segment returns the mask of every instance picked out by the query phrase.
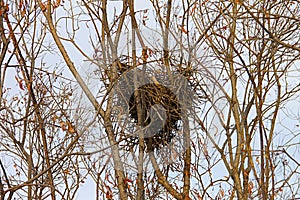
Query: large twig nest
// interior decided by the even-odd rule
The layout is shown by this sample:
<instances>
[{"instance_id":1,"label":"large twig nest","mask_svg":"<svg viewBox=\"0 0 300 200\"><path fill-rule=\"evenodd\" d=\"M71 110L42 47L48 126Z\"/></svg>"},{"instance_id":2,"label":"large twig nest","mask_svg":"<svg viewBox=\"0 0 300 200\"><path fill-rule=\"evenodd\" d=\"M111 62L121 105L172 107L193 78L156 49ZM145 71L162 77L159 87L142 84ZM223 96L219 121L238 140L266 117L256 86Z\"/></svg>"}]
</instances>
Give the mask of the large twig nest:
<instances>
[{"instance_id":1,"label":"large twig nest","mask_svg":"<svg viewBox=\"0 0 300 200\"><path fill-rule=\"evenodd\" d=\"M117 120L118 120L119 125L123 127L120 133L120 139L126 142L121 145L124 145L127 150L139 144L139 139L143 137L148 151L158 150L171 145L178 140L182 141L182 134L179 134L182 124L183 116L187 117L186 113L189 107L192 103L193 93L189 84L188 79L179 72L174 71L171 75L158 63L153 63L153 65L147 65L145 69L141 66L142 69L137 68L133 69L130 65L125 65L119 62L117 69L119 76L118 82L114 88L116 93L115 105L121 108L128 108L128 112L121 121L119 116ZM114 115L121 116L121 113ZM130 118L125 117L126 115Z\"/></svg>"},{"instance_id":2,"label":"large twig nest","mask_svg":"<svg viewBox=\"0 0 300 200\"><path fill-rule=\"evenodd\" d=\"M151 126L149 127L153 127L147 130L152 132L150 133L144 133L144 139L148 149L152 150L161 146L164 146L171 142L171 141L175 136L176 132L178 129L178 121L181 120L181 110L180 105L176 96L170 89L162 85L154 83L149 83L138 88L135 93L131 95L129 102L129 107L130 117L133 118L136 123L143 127ZM150 109L156 105L161 105L165 111L166 117L160 119L162 123L155 122L155 118L151 118ZM156 114L159 115L159 111L155 110ZM142 112L139 116L138 111Z\"/></svg>"}]
</instances>

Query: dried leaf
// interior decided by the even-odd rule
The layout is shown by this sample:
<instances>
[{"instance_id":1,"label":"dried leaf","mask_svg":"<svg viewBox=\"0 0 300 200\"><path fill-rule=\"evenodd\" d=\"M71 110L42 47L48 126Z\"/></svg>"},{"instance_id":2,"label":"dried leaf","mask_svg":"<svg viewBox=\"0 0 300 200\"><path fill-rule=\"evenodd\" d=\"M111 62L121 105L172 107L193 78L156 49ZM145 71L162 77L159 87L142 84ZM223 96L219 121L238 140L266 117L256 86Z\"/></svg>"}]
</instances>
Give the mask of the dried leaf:
<instances>
[{"instance_id":1,"label":"dried leaf","mask_svg":"<svg viewBox=\"0 0 300 200\"><path fill-rule=\"evenodd\" d=\"M20 0L19 7L20 11L22 9L23 5L23 0Z\"/></svg>"},{"instance_id":2,"label":"dried leaf","mask_svg":"<svg viewBox=\"0 0 300 200\"><path fill-rule=\"evenodd\" d=\"M42 3L41 5L41 9L44 13L46 11L47 7L46 8L46 3Z\"/></svg>"},{"instance_id":3,"label":"dried leaf","mask_svg":"<svg viewBox=\"0 0 300 200\"><path fill-rule=\"evenodd\" d=\"M21 16L24 17L26 13L26 9L24 8L21 12Z\"/></svg>"},{"instance_id":4,"label":"dried leaf","mask_svg":"<svg viewBox=\"0 0 300 200\"><path fill-rule=\"evenodd\" d=\"M61 121L59 122L61 127L63 131L66 131L67 129L67 124L65 122Z\"/></svg>"},{"instance_id":5,"label":"dried leaf","mask_svg":"<svg viewBox=\"0 0 300 200\"><path fill-rule=\"evenodd\" d=\"M223 198L225 195L225 193L223 189L220 189L219 193L221 198Z\"/></svg>"},{"instance_id":6,"label":"dried leaf","mask_svg":"<svg viewBox=\"0 0 300 200\"><path fill-rule=\"evenodd\" d=\"M182 25L181 27L181 31L186 34L188 34L188 32Z\"/></svg>"},{"instance_id":7,"label":"dried leaf","mask_svg":"<svg viewBox=\"0 0 300 200\"><path fill-rule=\"evenodd\" d=\"M75 133L76 133L76 131L73 125L69 122L67 122L68 129L68 133L72 133L70 134Z\"/></svg>"},{"instance_id":8,"label":"dried leaf","mask_svg":"<svg viewBox=\"0 0 300 200\"><path fill-rule=\"evenodd\" d=\"M250 181L248 185L248 191L250 195L252 192L253 187L254 189L254 185L252 181Z\"/></svg>"},{"instance_id":9,"label":"dried leaf","mask_svg":"<svg viewBox=\"0 0 300 200\"><path fill-rule=\"evenodd\" d=\"M126 183L130 182L128 183L133 183L133 180L129 179L130 178L126 178L125 177L124 182Z\"/></svg>"},{"instance_id":10,"label":"dried leaf","mask_svg":"<svg viewBox=\"0 0 300 200\"><path fill-rule=\"evenodd\" d=\"M61 0L58 0L53 3L53 7L54 9L58 7L59 7L59 6L61 2Z\"/></svg>"}]
</instances>

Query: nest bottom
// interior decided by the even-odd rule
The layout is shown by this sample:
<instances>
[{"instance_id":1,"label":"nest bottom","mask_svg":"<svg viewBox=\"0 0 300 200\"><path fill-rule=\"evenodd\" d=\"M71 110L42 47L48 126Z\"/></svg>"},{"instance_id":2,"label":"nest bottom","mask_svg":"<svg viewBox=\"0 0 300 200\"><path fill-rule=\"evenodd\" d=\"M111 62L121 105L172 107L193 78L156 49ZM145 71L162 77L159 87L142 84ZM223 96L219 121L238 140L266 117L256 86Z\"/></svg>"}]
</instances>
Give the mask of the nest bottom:
<instances>
[{"instance_id":1,"label":"nest bottom","mask_svg":"<svg viewBox=\"0 0 300 200\"><path fill-rule=\"evenodd\" d=\"M129 108L130 117L139 125L143 127L147 127L152 123L151 119L149 115L150 109L155 105L159 105L163 107L166 113L166 117L162 127L155 129L149 130L152 132L150 136L144 137L144 140L147 147L147 151L152 151L161 147L168 145L176 135L178 131L178 123L181 118L181 108L178 99L174 93L168 88L162 85L151 83L142 86L136 90L131 96L128 104ZM138 144L139 136L134 137L130 138L130 144L134 145Z\"/></svg>"}]
</instances>

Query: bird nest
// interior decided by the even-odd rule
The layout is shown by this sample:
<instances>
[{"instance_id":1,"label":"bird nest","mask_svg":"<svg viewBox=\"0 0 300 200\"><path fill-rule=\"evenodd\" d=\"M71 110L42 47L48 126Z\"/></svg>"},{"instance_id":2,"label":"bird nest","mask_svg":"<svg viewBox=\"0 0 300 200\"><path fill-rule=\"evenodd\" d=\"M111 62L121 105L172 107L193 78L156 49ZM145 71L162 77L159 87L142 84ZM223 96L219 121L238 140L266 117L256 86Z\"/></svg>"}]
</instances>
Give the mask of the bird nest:
<instances>
[{"instance_id":1,"label":"bird nest","mask_svg":"<svg viewBox=\"0 0 300 200\"><path fill-rule=\"evenodd\" d=\"M170 89L165 86L153 83L149 83L138 88L131 96L128 102L130 117L135 120L133 121L142 127L148 127L143 134L144 140L147 146L148 150L158 149L159 147L164 146L170 143L173 138L174 138L179 127L178 123L181 119L181 107L176 96ZM155 109L151 110L155 105L159 105Z\"/></svg>"},{"instance_id":2,"label":"bird nest","mask_svg":"<svg viewBox=\"0 0 300 200\"><path fill-rule=\"evenodd\" d=\"M150 77L148 72L146 77L144 72L141 70L137 70L133 73L123 74L115 88L117 94L115 100L115 104L120 107L127 108L128 110L127 116L131 119L133 126L127 125L128 134L123 131L120 138L121 140L125 141L125 146L129 149L139 144L140 138L143 138L148 152L169 145L178 134L182 113L182 106L179 97L176 93L174 88L179 88L176 86L170 86L170 84L163 84L167 82L165 74L160 77L156 75L156 79L155 83ZM124 121L130 121L125 116ZM174 81L178 84L179 82Z\"/></svg>"}]
</instances>

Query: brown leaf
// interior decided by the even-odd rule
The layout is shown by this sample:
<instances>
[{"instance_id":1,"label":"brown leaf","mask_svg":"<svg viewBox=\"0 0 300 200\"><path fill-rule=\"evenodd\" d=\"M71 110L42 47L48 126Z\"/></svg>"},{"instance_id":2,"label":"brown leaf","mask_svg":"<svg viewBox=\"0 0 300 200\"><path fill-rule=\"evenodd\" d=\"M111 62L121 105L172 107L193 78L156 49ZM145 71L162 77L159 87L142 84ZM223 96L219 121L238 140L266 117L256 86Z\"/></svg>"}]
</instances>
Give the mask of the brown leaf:
<instances>
[{"instance_id":1,"label":"brown leaf","mask_svg":"<svg viewBox=\"0 0 300 200\"><path fill-rule=\"evenodd\" d=\"M68 132L72 134L72 133L76 133L76 131L73 125L69 122L67 122L68 130Z\"/></svg>"},{"instance_id":2,"label":"brown leaf","mask_svg":"<svg viewBox=\"0 0 300 200\"><path fill-rule=\"evenodd\" d=\"M26 9L24 8L21 13L21 16L24 17L26 13Z\"/></svg>"},{"instance_id":3,"label":"brown leaf","mask_svg":"<svg viewBox=\"0 0 300 200\"><path fill-rule=\"evenodd\" d=\"M223 189L220 189L219 193L222 198L225 196L225 193Z\"/></svg>"},{"instance_id":4,"label":"brown leaf","mask_svg":"<svg viewBox=\"0 0 300 200\"><path fill-rule=\"evenodd\" d=\"M46 3L42 3L41 5L41 9L44 13L46 11L47 7L46 8Z\"/></svg>"},{"instance_id":5,"label":"brown leaf","mask_svg":"<svg viewBox=\"0 0 300 200\"><path fill-rule=\"evenodd\" d=\"M188 32L182 25L181 27L181 31L186 34L188 34Z\"/></svg>"},{"instance_id":6,"label":"brown leaf","mask_svg":"<svg viewBox=\"0 0 300 200\"><path fill-rule=\"evenodd\" d=\"M61 0L58 0L53 3L53 7L54 9L58 7L59 7L59 6L61 2Z\"/></svg>"},{"instance_id":7,"label":"brown leaf","mask_svg":"<svg viewBox=\"0 0 300 200\"><path fill-rule=\"evenodd\" d=\"M67 129L67 124L65 122L61 121L59 123L63 131L66 131Z\"/></svg>"},{"instance_id":8,"label":"brown leaf","mask_svg":"<svg viewBox=\"0 0 300 200\"><path fill-rule=\"evenodd\" d=\"M19 7L20 10L23 6L23 0L20 0Z\"/></svg>"}]
</instances>

